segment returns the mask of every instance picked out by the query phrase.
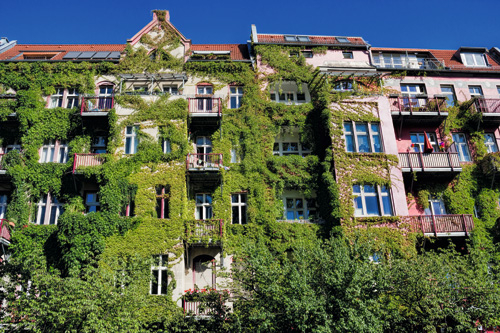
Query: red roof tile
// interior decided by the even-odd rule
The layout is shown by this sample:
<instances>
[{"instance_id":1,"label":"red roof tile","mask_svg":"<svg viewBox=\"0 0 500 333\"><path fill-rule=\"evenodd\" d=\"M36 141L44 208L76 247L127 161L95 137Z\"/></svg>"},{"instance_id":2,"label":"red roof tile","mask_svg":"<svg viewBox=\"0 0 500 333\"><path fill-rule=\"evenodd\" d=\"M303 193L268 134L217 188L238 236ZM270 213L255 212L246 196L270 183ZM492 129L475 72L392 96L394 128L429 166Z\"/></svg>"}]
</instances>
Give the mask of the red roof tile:
<instances>
[{"instance_id":1,"label":"red roof tile","mask_svg":"<svg viewBox=\"0 0 500 333\"><path fill-rule=\"evenodd\" d=\"M257 34L258 43L271 43L288 44L318 45L350 45L344 43L340 43L335 36L320 36L298 35L294 36L306 36L310 38L310 42L304 42L294 41L290 42L285 40L285 34ZM356 45L369 45L360 37L346 37L350 42L350 44Z\"/></svg>"},{"instance_id":2,"label":"red roof tile","mask_svg":"<svg viewBox=\"0 0 500 333\"><path fill-rule=\"evenodd\" d=\"M372 52L383 51L402 52L429 52L429 50L428 49L424 49L406 48L391 48L377 47L373 47L371 48Z\"/></svg>"},{"instance_id":3,"label":"red roof tile","mask_svg":"<svg viewBox=\"0 0 500 333\"><path fill-rule=\"evenodd\" d=\"M8 50L3 53L0 53L0 60L18 60L16 59L12 59L23 53L28 54L32 52L37 54L44 53L53 53L56 55L49 60L62 60L64 56L69 52L83 52L87 51L92 52L106 51L111 52L115 51L122 52L126 46L125 44L94 44L84 45L80 44L68 45L51 44L43 45L23 44L19 44Z\"/></svg>"},{"instance_id":4,"label":"red roof tile","mask_svg":"<svg viewBox=\"0 0 500 333\"><path fill-rule=\"evenodd\" d=\"M194 44L190 46L192 51L230 51L231 60L250 60L247 44Z\"/></svg>"}]
</instances>

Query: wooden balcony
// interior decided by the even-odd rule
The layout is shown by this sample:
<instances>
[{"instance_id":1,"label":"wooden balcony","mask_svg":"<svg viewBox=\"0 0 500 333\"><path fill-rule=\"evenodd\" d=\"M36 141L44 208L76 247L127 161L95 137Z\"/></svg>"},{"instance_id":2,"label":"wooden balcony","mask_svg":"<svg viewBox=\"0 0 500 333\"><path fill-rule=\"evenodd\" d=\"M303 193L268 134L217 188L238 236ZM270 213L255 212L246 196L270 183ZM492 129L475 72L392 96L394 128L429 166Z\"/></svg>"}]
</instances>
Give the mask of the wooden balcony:
<instances>
[{"instance_id":1,"label":"wooden balcony","mask_svg":"<svg viewBox=\"0 0 500 333\"><path fill-rule=\"evenodd\" d=\"M415 171L420 172L461 172L462 168L459 161L459 157L457 152L435 152L431 153L413 152L399 153L399 166L403 172L411 172Z\"/></svg>"},{"instance_id":2,"label":"wooden balcony","mask_svg":"<svg viewBox=\"0 0 500 333\"><path fill-rule=\"evenodd\" d=\"M188 102L188 107L189 113L191 117L220 117L221 114L222 104L221 98L205 97L196 97L194 98L187 98Z\"/></svg>"},{"instance_id":3,"label":"wooden balcony","mask_svg":"<svg viewBox=\"0 0 500 333\"><path fill-rule=\"evenodd\" d=\"M217 154L211 153L213 154L188 154L186 160L186 169L189 171L194 171L194 172L198 171L202 172L211 171L219 171L223 167L223 163L222 154Z\"/></svg>"},{"instance_id":4,"label":"wooden balcony","mask_svg":"<svg viewBox=\"0 0 500 333\"><path fill-rule=\"evenodd\" d=\"M489 121L491 120L499 122L500 120L500 99L478 97L474 100L474 104L477 112L482 113L483 117L487 118Z\"/></svg>"},{"instance_id":5,"label":"wooden balcony","mask_svg":"<svg viewBox=\"0 0 500 333\"><path fill-rule=\"evenodd\" d=\"M448 116L446 97L435 97L431 98L426 96L417 96L413 97L405 96L391 96L389 98L391 114L394 116L411 116L423 118L424 117L434 117L439 116L442 118Z\"/></svg>"},{"instance_id":6,"label":"wooden balcony","mask_svg":"<svg viewBox=\"0 0 500 333\"><path fill-rule=\"evenodd\" d=\"M414 231L421 230L424 235L429 236L441 237L462 236L468 236L474 227L474 224L472 215L466 214L460 215L418 215L402 217L403 221L410 223Z\"/></svg>"},{"instance_id":7,"label":"wooden balcony","mask_svg":"<svg viewBox=\"0 0 500 333\"><path fill-rule=\"evenodd\" d=\"M224 235L224 221L217 219L209 219L207 220L192 220L186 222L186 240L188 244L194 245L198 244L202 245L212 243L220 243Z\"/></svg>"},{"instance_id":8,"label":"wooden balcony","mask_svg":"<svg viewBox=\"0 0 500 333\"><path fill-rule=\"evenodd\" d=\"M99 166L103 164L104 160L104 158L102 154L74 154L73 173L73 174L77 173L78 168L82 167L86 167Z\"/></svg>"},{"instance_id":9,"label":"wooden balcony","mask_svg":"<svg viewBox=\"0 0 500 333\"><path fill-rule=\"evenodd\" d=\"M8 220L4 219L0 219L0 242L1 242L8 245L9 243L10 245L11 235L9 227L9 223Z\"/></svg>"},{"instance_id":10,"label":"wooden balcony","mask_svg":"<svg viewBox=\"0 0 500 333\"><path fill-rule=\"evenodd\" d=\"M81 116L103 116L107 115L108 111L114 107L114 97L112 96L101 97L97 96L83 96L81 103Z\"/></svg>"}]
</instances>

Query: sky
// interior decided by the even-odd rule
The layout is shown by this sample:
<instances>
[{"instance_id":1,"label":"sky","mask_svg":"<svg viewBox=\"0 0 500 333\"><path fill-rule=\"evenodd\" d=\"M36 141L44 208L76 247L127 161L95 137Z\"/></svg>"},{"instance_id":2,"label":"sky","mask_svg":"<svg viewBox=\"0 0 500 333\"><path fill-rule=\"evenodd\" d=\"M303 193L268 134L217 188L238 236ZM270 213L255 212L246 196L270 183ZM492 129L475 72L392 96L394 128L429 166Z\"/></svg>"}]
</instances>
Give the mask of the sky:
<instances>
[{"instance_id":1,"label":"sky","mask_svg":"<svg viewBox=\"0 0 500 333\"><path fill-rule=\"evenodd\" d=\"M251 24L255 24L259 33L279 33L362 37L374 47L402 47L436 49L457 49L462 46L487 47L500 47L500 0L443 0L395 1L374 0L352 1L323 0L301 1L255 0L251 1L147 0L132 1L128 0L86 0L82 1L60 0L41 1L37 0L12 1L4 0L0 7L0 36L15 40L20 44L122 44L152 20L152 9L165 9L170 11L171 22L189 39L195 44L245 43L249 39Z\"/></svg>"}]
</instances>

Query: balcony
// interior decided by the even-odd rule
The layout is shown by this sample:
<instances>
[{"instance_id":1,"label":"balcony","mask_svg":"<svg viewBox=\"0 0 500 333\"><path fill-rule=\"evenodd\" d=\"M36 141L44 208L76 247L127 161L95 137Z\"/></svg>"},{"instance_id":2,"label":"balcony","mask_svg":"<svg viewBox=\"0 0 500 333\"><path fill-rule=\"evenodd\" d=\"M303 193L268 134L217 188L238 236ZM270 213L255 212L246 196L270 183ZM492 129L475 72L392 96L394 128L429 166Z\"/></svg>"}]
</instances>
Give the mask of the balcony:
<instances>
[{"instance_id":1,"label":"balcony","mask_svg":"<svg viewBox=\"0 0 500 333\"><path fill-rule=\"evenodd\" d=\"M474 227L474 224L472 215L466 214L460 215L416 215L403 217L403 221L410 223L414 230L421 230L424 235L429 236L441 237L460 236L468 236Z\"/></svg>"},{"instance_id":2,"label":"balcony","mask_svg":"<svg viewBox=\"0 0 500 333\"><path fill-rule=\"evenodd\" d=\"M500 99L478 97L474 100L474 104L476 108L477 112L481 112L483 116L489 120L495 120L500 121Z\"/></svg>"},{"instance_id":3,"label":"balcony","mask_svg":"<svg viewBox=\"0 0 500 333\"><path fill-rule=\"evenodd\" d=\"M399 153L399 166L403 172L461 172L462 168L460 164L458 153L449 148L448 152L434 152L430 153L414 152Z\"/></svg>"},{"instance_id":4,"label":"balcony","mask_svg":"<svg viewBox=\"0 0 500 333\"><path fill-rule=\"evenodd\" d=\"M435 116L447 117L448 115L446 99L445 97L437 97L417 96L413 97L405 96L390 96L389 98L391 114L394 116L410 116L423 117L428 116L437 117Z\"/></svg>"},{"instance_id":5,"label":"balcony","mask_svg":"<svg viewBox=\"0 0 500 333\"><path fill-rule=\"evenodd\" d=\"M221 113L221 107L222 105L221 98L205 97L198 97L194 98L187 98L188 102L188 108L190 116L195 117L220 117Z\"/></svg>"},{"instance_id":6,"label":"balcony","mask_svg":"<svg viewBox=\"0 0 500 333\"><path fill-rule=\"evenodd\" d=\"M381 62L375 63L376 68L393 69L401 70L408 69L414 69L431 70L446 69L445 65L444 60L442 60L431 58L409 59L411 58L402 57L399 62L388 62L390 63Z\"/></svg>"},{"instance_id":7,"label":"balcony","mask_svg":"<svg viewBox=\"0 0 500 333\"><path fill-rule=\"evenodd\" d=\"M73 170L73 174L75 174L80 167L86 167L99 166L103 164L104 160L104 158L102 154L75 154L74 157Z\"/></svg>"},{"instance_id":8,"label":"balcony","mask_svg":"<svg viewBox=\"0 0 500 333\"><path fill-rule=\"evenodd\" d=\"M6 245L10 244L11 236L10 230L8 224L9 226L9 222L5 219L0 219L0 242L6 244Z\"/></svg>"},{"instance_id":9,"label":"balcony","mask_svg":"<svg viewBox=\"0 0 500 333\"><path fill-rule=\"evenodd\" d=\"M200 307L202 302L182 300L182 305L184 312L185 315L200 316L209 316L209 314L214 311L207 306L203 306L203 310L202 311Z\"/></svg>"},{"instance_id":10,"label":"balcony","mask_svg":"<svg viewBox=\"0 0 500 333\"><path fill-rule=\"evenodd\" d=\"M204 172L209 171L218 171L222 168L223 164L222 154L191 154L191 153L187 155L186 162L186 169L189 171L200 171Z\"/></svg>"},{"instance_id":11,"label":"balcony","mask_svg":"<svg viewBox=\"0 0 500 333\"><path fill-rule=\"evenodd\" d=\"M277 222L282 223L291 223L308 224L323 224L326 222L322 219L299 219L297 220L277 220Z\"/></svg>"},{"instance_id":12,"label":"balcony","mask_svg":"<svg viewBox=\"0 0 500 333\"><path fill-rule=\"evenodd\" d=\"M95 96L83 96L81 104L81 116L103 116L107 115L107 112L114 107L114 97L112 96L101 97Z\"/></svg>"},{"instance_id":13,"label":"balcony","mask_svg":"<svg viewBox=\"0 0 500 333\"><path fill-rule=\"evenodd\" d=\"M198 244L203 245L210 243L220 243L224 235L224 221L217 219L210 219L208 220L192 220L186 222L186 241L190 244L194 245Z\"/></svg>"}]
</instances>

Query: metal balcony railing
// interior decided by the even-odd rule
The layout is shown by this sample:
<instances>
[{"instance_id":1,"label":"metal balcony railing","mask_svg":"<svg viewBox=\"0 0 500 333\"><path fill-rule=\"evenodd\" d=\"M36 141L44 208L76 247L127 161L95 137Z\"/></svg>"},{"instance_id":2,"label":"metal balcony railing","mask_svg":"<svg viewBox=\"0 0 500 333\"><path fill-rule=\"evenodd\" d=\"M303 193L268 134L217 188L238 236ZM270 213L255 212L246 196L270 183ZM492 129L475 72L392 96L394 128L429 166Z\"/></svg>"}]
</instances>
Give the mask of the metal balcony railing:
<instances>
[{"instance_id":1,"label":"metal balcony railing","mask_svg":"<svg viewBox=\"0 0 500 333\"><path fill-rule=\"evenodd\" d=\"M10 242L11 236L10 230L8 226L8 220L4 219L0 219L0 237L5 240L9 242Z\"/></svg>"},{"instance_id":2,"label":"metal balcony railing","mask_svg":"<svg viewBox=\"0 0 500 333\"><path fill-rule=\"evenodd\" d=\"M188 102L188 109L190 114L208 114L221 116L221 107L222 105L221 98L205 97L197 97L195 98L187 98Z\"/></svg>"},{"instance_id":3,"label":"metal balcony railing","mask_svg":"<svg viewBox=\"0 0 500 333\"><path fill-rule=\"evenodd\" d=\"M78 168L81 167L97 166L102 165L104 161L104 157L100 154L74 154L73 173L75 173Z\"/></svg>"},{"instance_id":4,"label":"metal balcony railing","mask_svg":"<svg viewBox=\"0 0 500 333\"><path fill-rule=\"evenodd\" d=\"M437 112L440 116L442 112L447 112L446 107L447 107L446 98L444 97L434 97L432 98L424 96L417 96L413 97L407 96L402 96L394 97L394 96L389 98L391 112L410 112L410 114L418 114L424 112Z\"/></svg>"},{"instance_id":5,"label":"metal balcony railing","mask_svg":"<svg viewBox=\"0 0 500 333\"><path fill-rule=\"evenodd\" d=\"M494 113L498 114L500 117L500 99L477 97L474 102L477 111L483 113L489 114Z\"/></svg>"},{"instance_id":6,"label":"metal balcony railing","mask_svg":"<svg viewBox=\"0 0 500 333\"><path fill-rule=\"evenodd\" d=\"M114 96L83 96L81 106L81 113L82 115L88 112L106 112L114 107Z\"/></svg>"},{"instance_id":7,"label":"metal balcony railing","mask_svg":"<svg viewBox=\"0 0 500 333\"><path fill-rule=\"evenodd\" d=\"M223 220L211 219L206 220L194 220L189 223L187 231L189 238L194 237L194 238L211 237L223 237L223 227L224 223Z\"/></svg>"},{"instance_id":8,"label":"metal balcony railing","mask_svg":"<svg viewBox=\"0 0 500 333\"><path fill-rule=\"evenodd\" d=\"M406 153L399 153L399 166L405 171L449 171L461 171L462 169L459 160L458 153L448 152L435 152L431 153L413 152L408 152Z\"/></svg>"},{"instance_id":9,"label":"metal balcony railing","mask_svg":"<svg viewBox=\"0 0 500 333\"><path fill-rule=\"evenodd\" d=\"M420 230L425 234L433 234L437 237L442 236L447 236L454 233L457 234L462 234L466 236L473 230L474 224L472 215L466 214L460 215L419 215L407 216L406 218L415 229Z\"/></svg>"},{"instance_id":10,"label":"metal balcony railing","mask_svg":"<svg viewBox=\"0 0 500 333\"><path fill-rule=\"evenodd\" d=\"M400 63L387 63L383 62L383 57L381 62L374 65L379 68L402 69L421 69L426 70L445 69L445 64L444 60L428 58L426 59L411 60L402 58Z\"/></svg>"},{"instance_id":11,"label":"metal balcony railing","mask_svg":"<svg viewBox=\"0 0 500 333\"><path fill-rule=\"evenodd\" d=\"M213 153L209 154L191 154L191 153L187 155L186 162L186 166L187 170L192 171L205 171L218 170L222 167L223 163L222 154L217 154Z\"/></svg>"}]
</instances>

